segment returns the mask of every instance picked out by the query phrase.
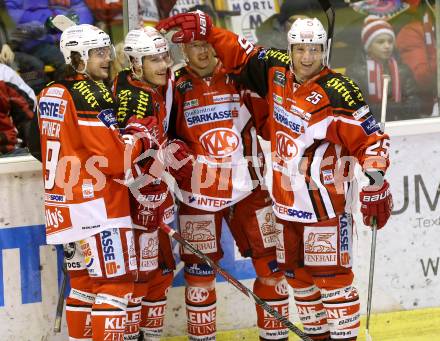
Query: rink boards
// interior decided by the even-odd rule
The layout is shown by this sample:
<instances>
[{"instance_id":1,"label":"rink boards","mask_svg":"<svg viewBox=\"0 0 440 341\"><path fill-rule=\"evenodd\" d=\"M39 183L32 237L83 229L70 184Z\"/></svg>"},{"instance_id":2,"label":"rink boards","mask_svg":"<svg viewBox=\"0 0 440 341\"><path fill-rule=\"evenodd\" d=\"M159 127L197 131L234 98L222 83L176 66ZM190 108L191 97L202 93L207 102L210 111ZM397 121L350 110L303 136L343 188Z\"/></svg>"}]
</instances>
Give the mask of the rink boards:
<instances>
[{"instance_id":1,"label":"rink boards","mask_svg":"<svg viewBox=\"0 0 440 341\"><path fill-rule=\"evenodd\" d=\"M419 135L397 136L393 138L391 156L392 164L387 177L390 181L395 205L394 214L386 228L378 233L373 312L385 312L412 311L404 315L397 313L379 315L374 325L378 332L385 332L409 316L420 318L423 323L428 323L433 311L419 308L440 307L440 276L439 272L440 260L440 177L437 170L440 163L440 149L432 143L438 139L437 133ZM3 159L0 163L0 187L2 202L0 209L0 271L2 275L0 281L0 334L4 339L33 340L66 340L65 325L61 334L54 336L52 331L60 277L59 269L61 254L55 247L45 245L42 202L42 183L39 163L28 157L16 157L7 162ZM252 303L234 288L219 279L218 290L218 330L225 330L249 328L255 325L255 315ZM362 312L365 313L371 233L358 222L356 229L354 246L356 282L362 299ZM166 324L166 335L185 335L185 312L181 263L179 263L174 287L170 290ZM222 241L226 256L222 263L225 269L251 287L254 275L250 261L239 257L233 244L230 232L225 229ZM417 327L408 322L396 328L409 330ZM396 335L391 338L382 333L379 340L399 340ZM298 322L293 305L291 305L291 320ZM423 340L423 334L419 332L412 340ZM218 339L232 340L230 333ZM243 333L255 333L255 330L248 330Z\"/></svg>"}]
</instances>

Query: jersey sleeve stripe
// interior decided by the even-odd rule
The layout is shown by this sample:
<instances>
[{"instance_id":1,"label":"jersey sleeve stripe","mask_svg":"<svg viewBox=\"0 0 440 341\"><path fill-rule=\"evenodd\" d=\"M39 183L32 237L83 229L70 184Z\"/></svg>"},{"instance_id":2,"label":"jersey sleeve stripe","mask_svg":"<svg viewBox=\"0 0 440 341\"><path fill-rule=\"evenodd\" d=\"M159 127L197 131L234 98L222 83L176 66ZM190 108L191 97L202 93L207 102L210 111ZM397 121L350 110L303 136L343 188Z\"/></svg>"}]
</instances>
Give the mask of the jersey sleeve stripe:
<instances>
[{"instance_id":1,"label":"jersey sleeve stripe","mask_svg":"<svg viewBox=\"0 0 440 341\"><path fill-rule=\"evenodd\" d=\"M91 122L91 121L78 120L78 124L83 126L87 126L102 127L106 127L106 125L102 122L98 120L98 121Z\"/></svg>"},{"instance_id":2,"label":"jersey sleeve stripe","mask_svg":"<svg viewBox=\"0 0 440 341\"><path fill-rule=\"evenodd\" d=\"M335 118L334 116L334 121L341 121L345 123L357 126L361 126L361 122L354 119L355 118L350 119L342 116L336 116Z\"/></svg>"}]
</instances>

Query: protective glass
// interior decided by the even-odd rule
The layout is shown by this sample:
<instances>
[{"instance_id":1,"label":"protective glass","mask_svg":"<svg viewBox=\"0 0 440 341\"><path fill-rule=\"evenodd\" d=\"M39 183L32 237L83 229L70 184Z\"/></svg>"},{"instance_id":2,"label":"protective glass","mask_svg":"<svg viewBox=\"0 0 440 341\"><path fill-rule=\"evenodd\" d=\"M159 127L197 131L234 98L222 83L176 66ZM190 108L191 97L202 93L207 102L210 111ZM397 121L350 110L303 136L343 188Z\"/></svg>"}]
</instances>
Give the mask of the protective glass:
<instances>
[{"instance_id":1,"label":"protective glass","mask_svg":"<svg viewBox=\"0 0 440 341\"><path fill-rule=\"evenodd\" d=\"M154 64L158 64L164 61L169 68L171 66L173 62L169 52L167 52L169 51L153 55L144 56L144 60L146 60Z\"/></svg>"},{"instance_id":2,"label":"protective glass","mask_svg":"<svg viewBox=\"0 0 440 341\"><path fill-rule=\"evenodd\" d=\"M101 48L96 48L89 50L89 57L93 57L92 56L104 59L109 57L111 59L109 60L114 60L115 56L115 50L113 45L109 45L111 46L99 47Z\"/></svg>"}]
</instances>

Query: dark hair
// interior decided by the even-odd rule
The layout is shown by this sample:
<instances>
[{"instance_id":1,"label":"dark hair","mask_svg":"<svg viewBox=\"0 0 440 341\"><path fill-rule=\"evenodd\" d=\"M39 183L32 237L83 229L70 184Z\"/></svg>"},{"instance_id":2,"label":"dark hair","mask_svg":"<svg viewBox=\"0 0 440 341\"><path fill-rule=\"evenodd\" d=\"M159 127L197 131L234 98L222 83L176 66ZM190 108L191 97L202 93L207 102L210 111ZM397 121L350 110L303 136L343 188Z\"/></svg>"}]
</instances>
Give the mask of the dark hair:
<instances>
[{"instance_id":1,"label":"dark hair","mask_svg":"<svg viewBox=\"0 0 440 341\"><path fill-rule=\"evenodd\" d=\"M81 54L75 51L71 52L71 64L69 64L65 65L64 69L60 76L61 79L70 78L74 77L78 74L77 69L81 61Z\"/></svg>"}]
</instances>

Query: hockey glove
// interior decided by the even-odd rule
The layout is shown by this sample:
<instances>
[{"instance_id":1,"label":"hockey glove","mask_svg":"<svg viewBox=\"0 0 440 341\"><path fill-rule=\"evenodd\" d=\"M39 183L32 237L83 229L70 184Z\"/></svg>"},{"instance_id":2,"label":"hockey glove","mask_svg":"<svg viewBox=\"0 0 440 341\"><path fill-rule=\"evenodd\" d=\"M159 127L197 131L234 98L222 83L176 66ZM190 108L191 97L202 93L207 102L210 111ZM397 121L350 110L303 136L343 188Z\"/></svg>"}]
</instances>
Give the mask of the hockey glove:
<instances>
[{"instance_id":1,"label":"hockey glove","mask_svg":"<svg viewBox=\"0 0 440 341\"><path fill-rule=\"evenodd\" d=\"M164 207L164 202L168 193L168 188L166 184L162 183L154 185L153 184L145 186L141 188L136 198L134 195L130 196L131 215L133 223L145 228L149 231L153 231L159 227L159 223L163 221Z\"/></svg>"},{"instance_id":2,"label":"hockey glove","mask_svg":"<svg viewBox=\"0 0 440 341\"><path fill-rule=\"evenodd\" d=\"M363 216L363 220L364 224L368 226L372 226L373 222L373 217L375 217L377 226L378 229L382 228L386 223L390 217L393 206L392 196L389 189L389 183L385 180L381 188L377 190L368 190L372 187L370 186L363 187L360 193L361 211Z\"/></svg>"},{"instance_id":3,"label":"hockey glove","mask_svg":"<svg viewBox=\"0 0 440 341\"><path fill-rule=\"evenodd\" d=\"M156 26L157 30L163 33L174 28L180 28L180 30L172 35L172 40L175 43L188 43L197 40L206 40L212 28L212 20L209 15L199 10L198 11L179 14L160 21Z\"/></svg>"},{"instance_id":4,"label":"hockey glove","mask_svg":"<svg viewBox=\"0 0 440 341\"><path fill-rule=\"evenodd\" d=\"M194 157L186 143L178 139L174 139L167 142L162 152L163 161L165 166L170 173L176 180L178 183L184 180L190 180L192 175Z\"/></svg>"},{"instance_id":5,"label":"hockey glove","mask_svg":"<svg viewBox=\"0 0 440 341\"><path fill-rule=\"evenodd\" d=\"M155 149L159 146L160 142L158 141L159 137L159 132L157 119L152 116L145 117L140 119L134 116L132 116L128 121L127 125L124 129L124 139L127 141L133 141L132 137L138 138L142 142L143 151L146 151L150 149Z\"/></svg>"}]
</instances>

